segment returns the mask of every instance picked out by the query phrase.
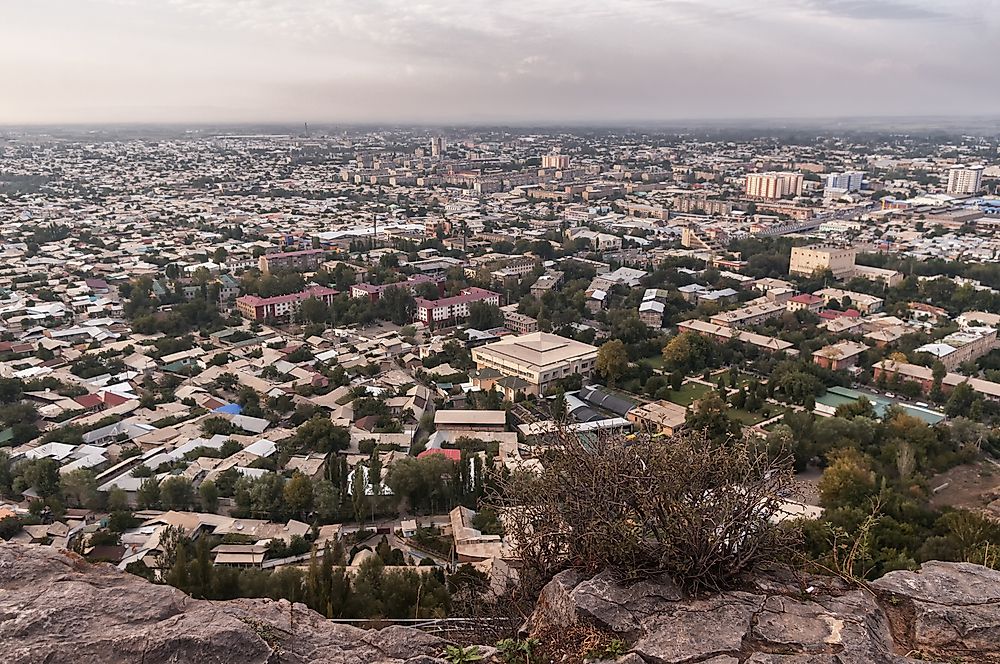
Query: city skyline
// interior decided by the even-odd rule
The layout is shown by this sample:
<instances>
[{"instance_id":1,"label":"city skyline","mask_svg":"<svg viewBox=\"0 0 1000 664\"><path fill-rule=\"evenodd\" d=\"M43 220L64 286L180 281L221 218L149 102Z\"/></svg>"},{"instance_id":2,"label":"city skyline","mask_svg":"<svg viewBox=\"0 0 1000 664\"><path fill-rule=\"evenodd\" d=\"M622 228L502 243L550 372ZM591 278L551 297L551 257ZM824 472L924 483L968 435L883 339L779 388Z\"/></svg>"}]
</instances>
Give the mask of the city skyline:
<instances>
[{"instance_id":1,"label":"city skyline","mask_svg":"<svg viewBox=\"0 0 1000 664\"><path fill-rule=\"evenodd\" d=\"M458 2L410 3L387 0L356 6L338 0L221 2L217 0L171 0L153 5L132 0L44 0L7 7L0 29L0 65L6 73L6 92L0 100L0 124L109 123L404 123L612 124L669 122L687 119L972 116L1000 114L1000 87L990 85L1000 29L997 0L964 0L942 4L925 0L721 2L626 0L609 9L594 2Z\"/></svg>"}]
</instances>

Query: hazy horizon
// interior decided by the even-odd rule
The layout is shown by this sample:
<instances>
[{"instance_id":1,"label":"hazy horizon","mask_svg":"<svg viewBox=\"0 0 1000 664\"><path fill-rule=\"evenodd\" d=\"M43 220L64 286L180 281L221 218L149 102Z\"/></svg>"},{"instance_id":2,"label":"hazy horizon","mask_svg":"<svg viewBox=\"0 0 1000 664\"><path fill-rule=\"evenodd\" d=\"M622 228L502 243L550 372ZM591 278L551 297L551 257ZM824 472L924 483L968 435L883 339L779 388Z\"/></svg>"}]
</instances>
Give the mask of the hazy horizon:
<instances>
[{"instance_id":1,"label":"hazy horizon","mask_svg":"<svg viewBox=\"0 0 1000 664\"><path fill-rule=\"evenodd\" d=\"M439 0L435 2L315 0L37 0L5 6L0 27L0 65L5 73L5 91L0 101L0 125L294 125L298 123L351 125L674 126L685 123L741 123L932 118L981 119L1000 117L1000 80L994 68L1000 57L1000 0L768 0L619 0L610 7L594 1L558 2Z\"/></svg>"}]
</instances>

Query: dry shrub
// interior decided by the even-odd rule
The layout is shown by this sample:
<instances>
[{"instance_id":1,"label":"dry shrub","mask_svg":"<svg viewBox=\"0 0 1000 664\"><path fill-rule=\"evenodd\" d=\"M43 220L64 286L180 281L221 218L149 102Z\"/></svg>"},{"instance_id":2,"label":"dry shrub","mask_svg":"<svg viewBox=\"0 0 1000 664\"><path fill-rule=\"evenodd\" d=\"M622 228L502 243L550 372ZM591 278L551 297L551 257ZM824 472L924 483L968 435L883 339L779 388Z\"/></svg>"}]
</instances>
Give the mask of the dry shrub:
<instances>
[{"instance_id":1,"label":"dry shrub","mask_svg":"<svg viewBox=\"0 0 1000 664\"><path fill-rule=\"evenodd\" d=\"M782 498L791 484L792 474L789 458L773 459L751 439L736 438L717 442L698 432L686 432L669 437L638 435L604 434L583 439L566 431L554 435L542 460L543 471L517 471L504 481L496 505L505 510L507 534L520 552L522 583L537 588L559 570L574 567L592 574L608 568L625 582L665 574L689 592L730 588L739 576L761 563L782 559L793 533L774 524Z\"/></svg>"}]
</instances>

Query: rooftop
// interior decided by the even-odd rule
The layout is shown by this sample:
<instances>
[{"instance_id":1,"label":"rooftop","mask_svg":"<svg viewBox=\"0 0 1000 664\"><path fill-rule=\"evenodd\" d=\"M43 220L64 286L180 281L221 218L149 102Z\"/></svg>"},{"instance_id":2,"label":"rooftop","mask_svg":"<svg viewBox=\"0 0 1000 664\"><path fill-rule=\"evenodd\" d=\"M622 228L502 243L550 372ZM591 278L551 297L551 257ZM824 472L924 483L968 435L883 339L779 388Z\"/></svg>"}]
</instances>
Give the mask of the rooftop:
<instances>
[{"instance_id":1,"label":"rooftop","mask_svg":"<svg viewBox=\"0 0 1000 664\"><path fill-rule=\"evenodd\" d=\"M579 358L592 353L596 354L598 349L594 346L546 332L535 332L524 335L506 338L479 348L474 351L481 354L490 354L504 356L518 362L539 367L548 366Z\"/></svg>"}]
</instances>

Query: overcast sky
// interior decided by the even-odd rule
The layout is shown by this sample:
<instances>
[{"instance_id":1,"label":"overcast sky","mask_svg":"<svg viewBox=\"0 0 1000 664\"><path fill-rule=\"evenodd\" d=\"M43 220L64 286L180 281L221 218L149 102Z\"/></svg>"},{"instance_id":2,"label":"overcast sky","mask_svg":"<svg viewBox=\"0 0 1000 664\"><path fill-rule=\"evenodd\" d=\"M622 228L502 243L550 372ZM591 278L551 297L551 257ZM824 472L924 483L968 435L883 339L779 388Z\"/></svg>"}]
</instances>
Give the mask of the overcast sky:
<instances>
[{"instance_id":1,"label":"overcast sky","mask_svg":"<svg viewBox=\"0 0 1000 664\"><path fill-rule=\"evenodd\" d=\"M1000 0L6 0L0 4L0 123L109 122L312 122L529 123L653 121L696 118L825 117L852 115L1000 115Z\"/></svg>"}]
</instances>

